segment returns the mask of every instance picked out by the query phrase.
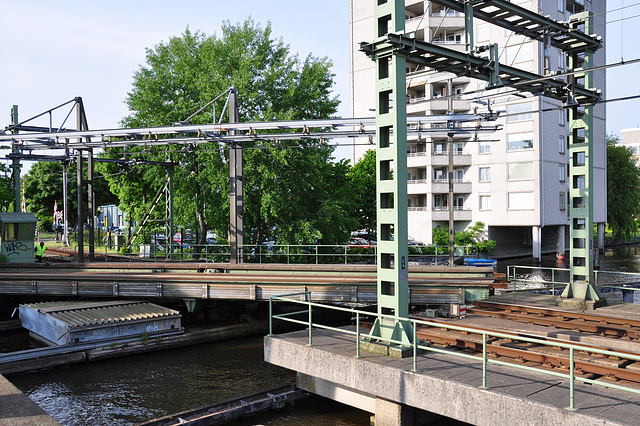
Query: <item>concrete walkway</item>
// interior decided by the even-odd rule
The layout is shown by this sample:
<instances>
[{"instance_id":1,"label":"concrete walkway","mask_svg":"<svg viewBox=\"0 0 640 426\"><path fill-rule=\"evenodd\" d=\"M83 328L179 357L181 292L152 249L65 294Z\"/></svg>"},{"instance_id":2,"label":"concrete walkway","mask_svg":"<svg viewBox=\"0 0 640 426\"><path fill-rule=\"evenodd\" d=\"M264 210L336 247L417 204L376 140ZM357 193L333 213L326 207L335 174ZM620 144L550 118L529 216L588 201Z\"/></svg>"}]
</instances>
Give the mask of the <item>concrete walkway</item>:
<instances>
[{"instance_id":1,"label":"concrete walkway","mask_svg":"<svg viewBox=\"0 0 640 426\"><path fill-rule=\"evenodd\" d=\"M59 423L50 416L6 379L5 377L0 375L0 426L38 426L59 425Z\"/></svg>"},{"instance_id":2,"label":"concrete walkway","mask_svg":"<svg viewBox=\"0 0 640 426\"><path fill-rule=\"evenodd\" d=\"M489 364L487 384L491 389L480 389L482 382L482 362L442 354L424 353L419 355L418 372L412 372L413 362L411 357L402 359L361 351L361 359L355 359L355 337L326 330L313 330L313 347L308 346L308 332L304 331L265 337L265 361L299 372L307 390L326 388L329 383L334 389L327 396L346 394L356 395L373 402L351 404L374 413L380 399L477 425L515 424L520 425L640 425L640 395L579 383L575 384L575 405L579 411L569 411L569 382L565 380L542 374Z\"/></svg>"}]
</instances>

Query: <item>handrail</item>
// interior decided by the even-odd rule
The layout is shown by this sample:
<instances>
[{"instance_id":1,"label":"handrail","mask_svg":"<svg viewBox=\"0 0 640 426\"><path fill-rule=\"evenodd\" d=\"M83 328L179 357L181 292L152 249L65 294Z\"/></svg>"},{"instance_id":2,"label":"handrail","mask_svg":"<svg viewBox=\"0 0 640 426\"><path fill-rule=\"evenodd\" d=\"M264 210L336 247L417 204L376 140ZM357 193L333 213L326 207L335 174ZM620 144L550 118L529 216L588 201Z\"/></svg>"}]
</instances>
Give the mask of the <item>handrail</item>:
<instances>
[{"instance_id":1,"label":"handrail","mask_svg":"<svg viewBox=\"0 0 640 426\"><path fill-rule=\"evenodd\" d=\"M545 285L550 285L553 292L557 285L567 286L569 280L569 269L561 268L534 266L529 266L509 265L507 268L507 280L513 283L513 291L516 291L516 282L527 283L532 283ZM595 286L599 288L608 288L633 291L640 291L640 289L629 287L624 287L624 280L615 279L617 277L628 277L637 278L634 282L628 284L636 284L640 283L640 273L611 271L606 271L594 270L594 276ZM531 271L542 272L542 275L550 276L551 280L545 279L531 279L523 276L523 272L518 271ZM606 275L613 275L616 283L611 283L603 282ZM568 278L565 280L557 279L559 275L564 275Z\"/></svg>"},{"instance_id":2,"label":"handrail","mask_svg":"<svg viewBox=\"0 0 640 426\"><path fill-rule=\"evenodd\" d=\"M410 345L413 350L413 372L418 371L418 350L428 351L475 360L480 360L477 356L434 347L419 343L416 335L417 325L443 328L459 331L469 334L481 335L483 344L482 363L483 376L481 389L487 389L487 364L494 364L553 376L570 380L568 410L575 410L575 398L574 385L576 381L633 393L640 394L640 390L620 385L575 376L575 352L584 351L636 361L640 361L640 356L607 349L600 349L569 342L565 343L556 341L550 342L533 335L526 336L521 334L517 336L497 331L480 330L451 324L445 324L381 314L336 306L332 306L311 302L311 292L307 291L278 296L270 296L269 301L269 336L273 335L273 318L297 324L308 326L308 346L313 346L313 328L329 330L354 336L356 337L356 359L360 354L360 343L368 339L361 336L361 315L368 316L375 316L389 320L410 322L413 329L413 341ZM541 345L564 348L570 350L569 359L570 369L569 374L551 371L539 368L515 364L488 358L487 337L516 340ZM314 323L312 315L314 307L351 313L352 318L356 317L356 331ZM291 313L273 314L273 301L279 301L297 304L306 305L307 309ZM376 336L377 340L404 347L410 346L404 342L388 338ZM308 314L308 321L291 318L291 315ZM304 294L306 301L291 299L290 296L299 296Z\"/></svg>"},{"instance_id":3,"label":"handrail","mask_svg":"<svg viewBox=\"0 0 640 426\"><path fill-rule=\"evenodd\" d=\"M264 244L260 245L245 245L241 247L239 257L246 263L324 264L345 264L361 262L375 263L377 258L377 244L364 244L356 246L346 244L342 245L291 245ZM107 261L116 258L125 258L130 262L142 259L152 262L162 262L167 261L190 262L197 260L201 262L227 262L230 258L230 246L226 244L210 244L202 245L173 243L173 250L166 252L164 244L157 244L104 245L94 245L94 255L100 257ZM437 262L438 258L448 257L448 246L409 244L409 260L426 257ZM468 246L455 246L455 256L474 256L478 254L476 247ZM77 259L77 245L72 248ZM83 256L88 257L88 252L86 248Z\"/></svg>"}]
</instances>

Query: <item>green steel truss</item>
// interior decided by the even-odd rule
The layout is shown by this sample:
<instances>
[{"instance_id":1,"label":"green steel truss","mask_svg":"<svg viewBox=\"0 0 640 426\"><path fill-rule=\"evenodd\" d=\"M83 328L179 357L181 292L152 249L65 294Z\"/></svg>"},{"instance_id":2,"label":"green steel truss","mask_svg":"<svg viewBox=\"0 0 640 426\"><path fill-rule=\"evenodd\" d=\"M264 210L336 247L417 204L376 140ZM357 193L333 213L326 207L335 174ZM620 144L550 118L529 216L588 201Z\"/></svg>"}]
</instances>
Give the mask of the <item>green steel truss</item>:
<instances>
[{"instance_id":1,"label":"green steel truss","mask_svg":"<svg viewBox=\"0 0 640 426\"><path fill-rule=\"evenodd\" d=\"M390 48L372 54L376 64L376 123L377 145L376 167L377 183L377 227L378 239L377 262L377 281L378 317L371 331L372 337L382 337L405 343L411 343L413 334L409 320L397 320L383 319L380 315L392 315L402 318L408 318L408 285L407 180L407 161L406 80L406 53L400 49ZM405 9L403 0L386 1L380 0L375 2L375 39L388 37L390 32L403 34L405 21Z\"/></svg>"},{"instance_id":2,"label":"green steel truss","mask_svg":"<svg viewBox=\"0 0 640 426\"><path fill-rule=\"evenodd\" d=\"M569 137L570 173L569 207L570 217L570 270L571 278L561 297L595 301L599 301L602 297L594 284L593 276L594 258L593 218L594 148L594 107L590 105L582 107L577 103L569 106L569 119L570 133ZM575 53L569 55L569 64L570 68L592 69L593 65L593 52L587 52L582 55ZM580 30L582 26L589 31L593 26L593 17L591 12L583 12L572 16L572 24L575 30ZM591 87L593 82L593 72L583 72L572 76L569 80L571 87Z\"/></svg>"}]
</instances>

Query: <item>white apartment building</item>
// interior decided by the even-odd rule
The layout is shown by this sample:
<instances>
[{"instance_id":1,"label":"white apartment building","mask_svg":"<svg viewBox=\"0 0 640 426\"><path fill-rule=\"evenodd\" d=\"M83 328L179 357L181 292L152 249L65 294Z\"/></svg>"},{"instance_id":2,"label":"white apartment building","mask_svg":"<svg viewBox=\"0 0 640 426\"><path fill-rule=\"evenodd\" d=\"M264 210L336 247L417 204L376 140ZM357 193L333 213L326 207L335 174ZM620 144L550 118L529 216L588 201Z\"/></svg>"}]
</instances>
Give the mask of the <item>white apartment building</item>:
<instances>
[{"instance_id":1,"label":"white apartment building","mask_svg":"<svg viewBox=\"0 0 640 426\"><path fill-rule=\"evenodd\" d=\"M633 128L629 129L621 129L622 138L621 142L623 146L630 148L635 156L637 166L640 167L640 158L639 154L640 150L640 128Z\"/></svg>"},{"instance_id":2,"label":"white apartment building","mask_svg":"<svg viewBox=\"0 0 640 426\"><path fill-rule=\"evenodd\" d=\"M560 101L524 93L515 93L509 88L486 90L486 82L448 73L424 74L422 69L409 61L407 67L407 114L412 115L447 114L449 88L454 96L453 107L455 114L486 110L489 101L493 111L501 111L504 116L496 121L503 126L501 131L476 137L454 136L454 208L455 231L463 230L478 221L485 223L487 237L497 241L496 255L532 255L537 258L543 253L568 250L569 195L568 113ZM436 226L447 227L449 216L448 195L448 135L444 133L408 140L408 156L409 236L426 243L432 243L432 231ZM350 0L351 74L351 101L353 118L375 115L375 63L359 50L359 43L374 41L373 0ZM543 75L567 69L567 57L558 49L551 47L545 52L544 44L475 18L474 23L475 47L496 42L500 50L499 62ZM405 31L418 39L465 52L464 16L430 1L407 0ZM512 0L516 4L559 21L566 21L571 14L591 9L595 16L595 32L604 39L606 0ZM595 113L594 201L594 223L606 223L606 175L605 106L598 104ZM594 73L595 86L604 93L605 77L603 70ZM369 147L355 145L351 161L356 162ZM604 47L595 54L595 65L605 64ZM545 70L545 57L550 69Z\"/></svg>"}]
</instances>

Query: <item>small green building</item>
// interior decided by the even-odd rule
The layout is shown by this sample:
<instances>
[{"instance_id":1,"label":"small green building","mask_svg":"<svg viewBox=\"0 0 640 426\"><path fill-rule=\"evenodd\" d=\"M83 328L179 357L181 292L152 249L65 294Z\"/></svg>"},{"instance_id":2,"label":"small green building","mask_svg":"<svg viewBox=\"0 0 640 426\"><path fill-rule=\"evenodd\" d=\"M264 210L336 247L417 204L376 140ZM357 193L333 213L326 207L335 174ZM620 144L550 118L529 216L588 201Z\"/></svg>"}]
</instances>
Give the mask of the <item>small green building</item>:
<instances>
[{"instance_id":1,"label":"small green building","mask_svg":"<svg viewBox=\"0 0 640 426\"><path fill-rule=\"evenodd\" d=\"M33 213L11 212L0 213L0 252L6 255L9 262L34 262L34 242L37 219Z\"/></svg>"}]
</instances>

